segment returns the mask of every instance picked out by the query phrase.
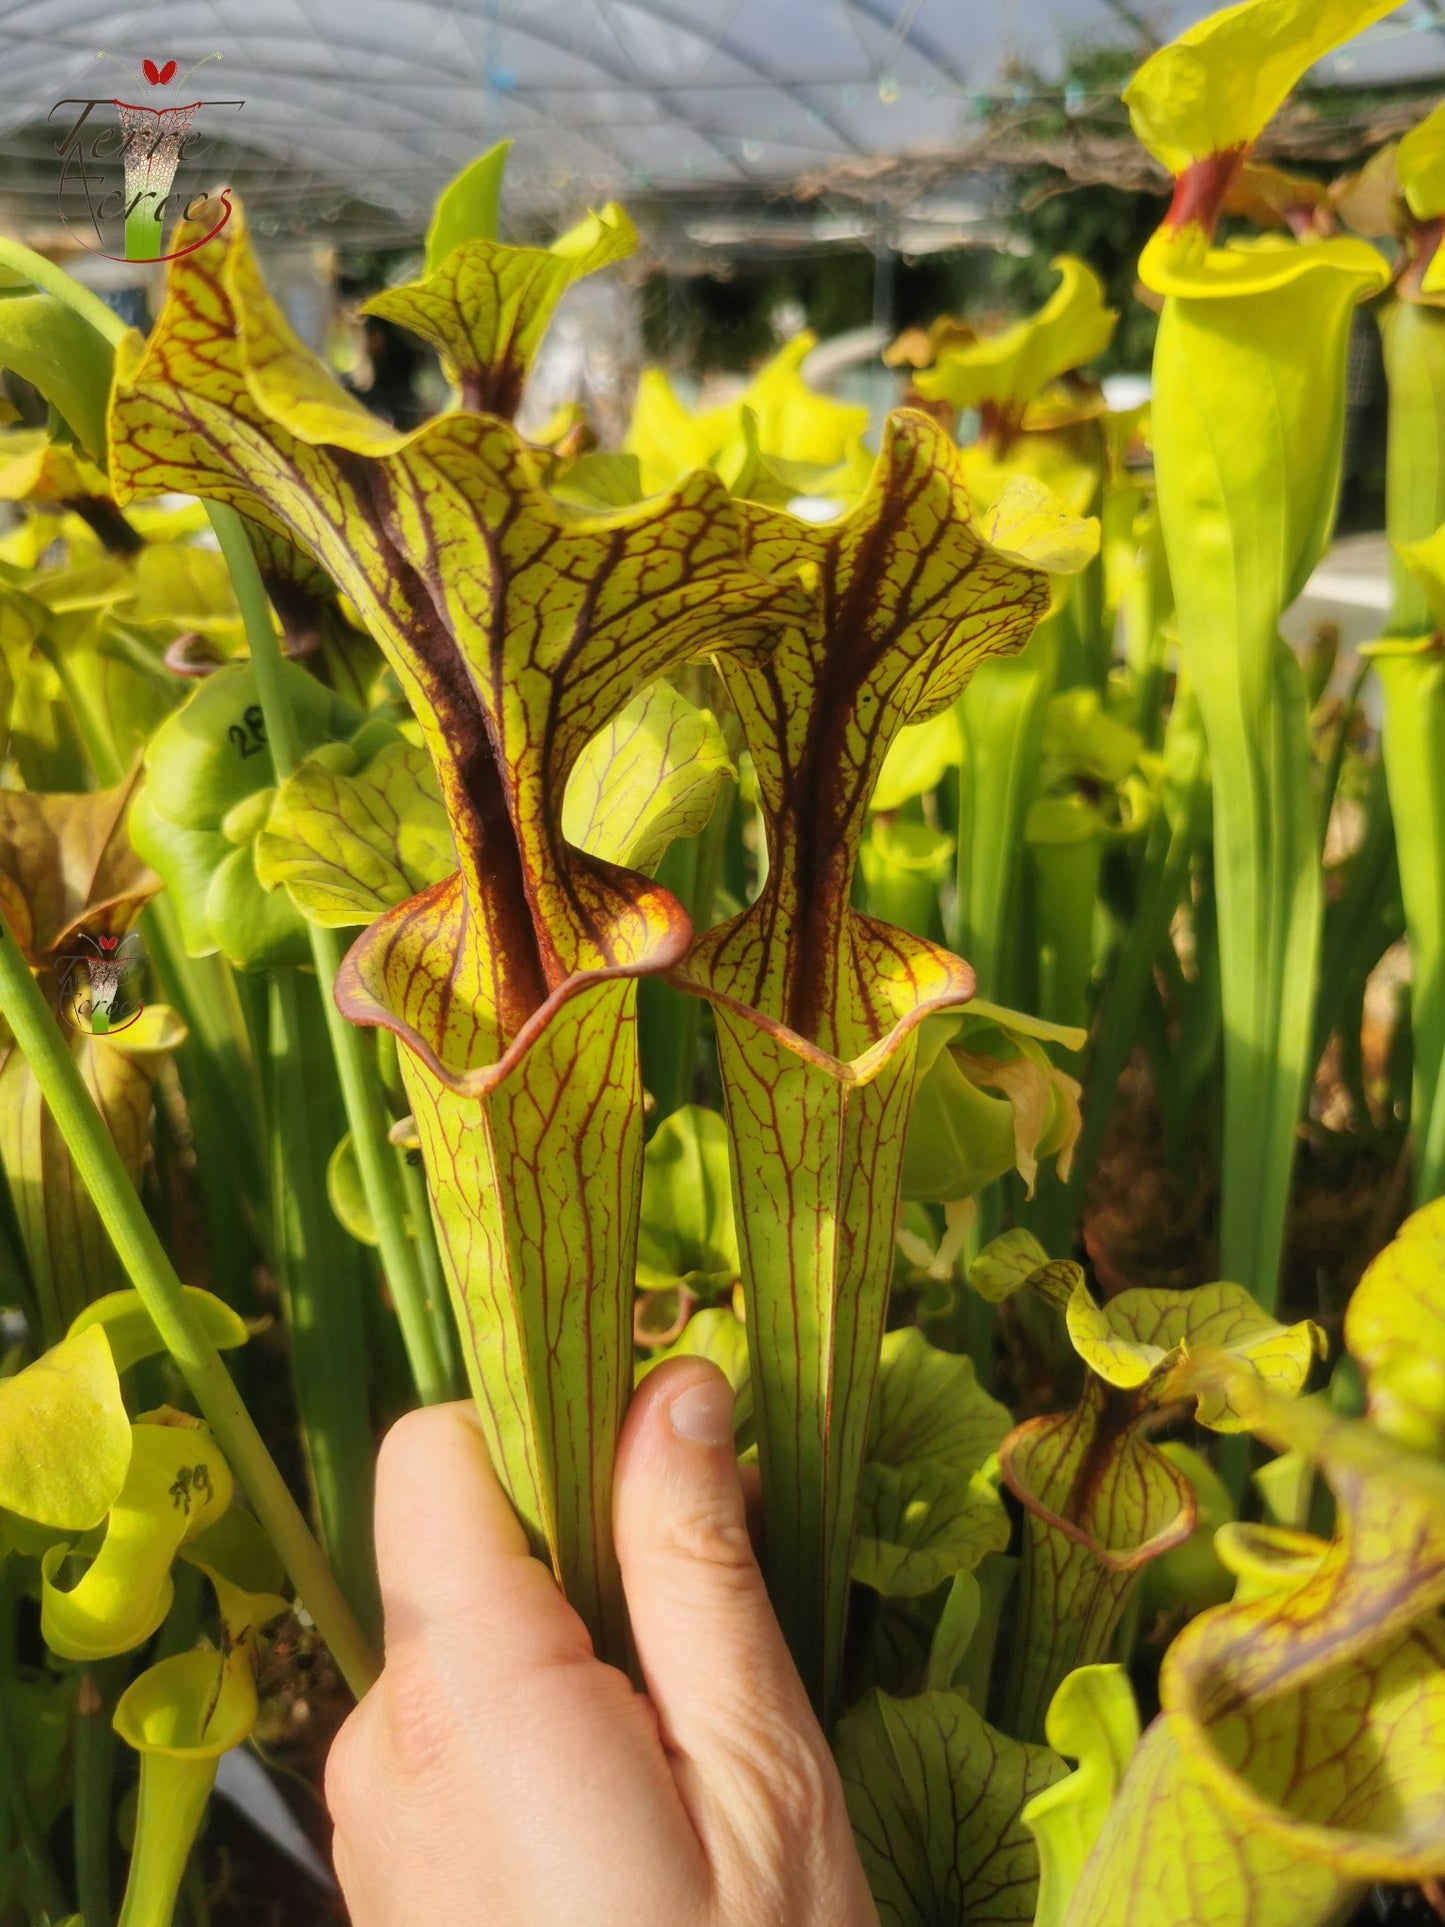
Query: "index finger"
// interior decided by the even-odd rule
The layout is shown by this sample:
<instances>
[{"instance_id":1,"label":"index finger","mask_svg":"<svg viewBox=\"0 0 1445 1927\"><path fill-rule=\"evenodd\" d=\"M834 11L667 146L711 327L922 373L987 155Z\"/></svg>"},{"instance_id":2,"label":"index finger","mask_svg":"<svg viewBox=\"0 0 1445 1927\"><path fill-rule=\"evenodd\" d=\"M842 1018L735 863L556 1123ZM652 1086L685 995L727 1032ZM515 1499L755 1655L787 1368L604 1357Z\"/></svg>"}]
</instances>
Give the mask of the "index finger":
<instances>
[{"instance_id":1,"label":"index finger","mask_svg":"<svg viewBox=\"0 0 1445 1927\"><path fill-rule=\"evenodd\" d=\"M378 1576L385 1613L387 1658L392 1659L410 1643L421 1639L453 1650L475 1680L479 1671L514 1680L519 1670L592 1658L591 1643L582 1621L564 1599L549 1569L531 1554L526 1534L495 1474L475 1410L468 1401L414 1411L396 1423L384 1439L377 1467L375 1513Z\"/></svg>"}]
</instances>

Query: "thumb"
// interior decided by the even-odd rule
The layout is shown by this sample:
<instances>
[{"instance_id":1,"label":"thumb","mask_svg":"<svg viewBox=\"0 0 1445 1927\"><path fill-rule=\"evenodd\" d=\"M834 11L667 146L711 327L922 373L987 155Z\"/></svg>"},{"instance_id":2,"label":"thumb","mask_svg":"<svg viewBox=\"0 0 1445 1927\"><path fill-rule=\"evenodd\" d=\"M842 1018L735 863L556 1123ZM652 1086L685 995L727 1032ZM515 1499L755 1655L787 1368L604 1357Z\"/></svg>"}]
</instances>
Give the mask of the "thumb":
<instances>
[{"instance_id":1,"label":"thumb","mask_svg":"<svg viewBox=\"0 0 1445 1927\"><path fill-rule=\"evenodd\" d=\"M817 1825L834 1802L835 1779L830 1756L772 1610L751 1544L732 1434L733 1393L721 1371L703 1359L672 1361L647 1376L632 1402L619 1447L614 1505L615 1535L638 1657L681 1792L715 1867L740 1827L756 1826L759 1810L791 1805L796 1822Z\"/></svg>"}]
</instances>

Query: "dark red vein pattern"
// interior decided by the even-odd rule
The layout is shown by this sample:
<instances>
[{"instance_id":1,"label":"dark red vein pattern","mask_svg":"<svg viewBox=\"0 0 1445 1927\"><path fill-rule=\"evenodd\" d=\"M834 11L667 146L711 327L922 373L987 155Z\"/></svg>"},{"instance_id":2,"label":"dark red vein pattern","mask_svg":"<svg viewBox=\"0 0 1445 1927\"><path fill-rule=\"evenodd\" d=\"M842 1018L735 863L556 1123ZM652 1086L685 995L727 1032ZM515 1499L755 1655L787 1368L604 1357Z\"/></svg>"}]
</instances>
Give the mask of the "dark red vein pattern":
<instances>
[{"instance_id":1,"label":"dark red vein pattern","mask_svg":"<svg viewBox=\"0 0 1445 1927\"><path fill-rule=\"evenodd\" d=\"M1306 1927L1334 1919L1365 1882L1414 1882L1445 1872L1445 1493L1445 1471L1434 1458L1402 1449L1370 1426L1342 1420L1314 1401L1288 1403L1262 1393L1245 1368L1213 1361L1199 1375L1275 1445L1302 1451L1324 1469L1339 1504L1336 1536L1312 1572L1269 1593L1201 1613L1171 1646L1160 1680L1164 1715L1145 1736L1088 1862L1069 1917L1072 1927Z\"/></svg>"},{"instance_id":2,"label":"dark red vein pattern","mask_svg":"<svg viewBox=\"0 0 1445 1927\"><path fill-rule=\"evenodd\" d=\"M1021 1815L1029 1800L1066 1774L1064 1763L1046 1747L1021 1744L988 1726L963 1693L934 1692L899 1701L877 1691L844 1718L834 1739L849 1815L883 1927L1021 1927L1034 1919L1038 1880L1037 1853Z\"/></svg>"},{"instance_id":3,"label":"dark red vein pattern","mask_svg":"<svg viewBox=\"0 0 1445 1927\"><path fill-rule=\"evenodd\" d=\"M868 804L883 758L900 728L950 703L981 659L1021 647L1048 603L1048 576L990 548L975 527L955 448L928 417L904 412L891 418L875 474L859 507L840 523L819 528L756 505L742 503L751 560L775 578L795 578L812 599L808 619L780 626L764 649L738 639L718 663L743 722L766 814L770 867L763 893L746 913L699 940L674 980L714 1003L735 1170L774 1599L811 1694L826 1712L836 1692L861 1464L886 1305L903 1142L914 1087L915 1027L929 1011L966 1000L974 985L967 964L932 945L854 913L848 901Z\"/></svg>"},{"instance_id":4,"label":"dark red vein pattern","mask_svg":"<svg viewBox=\"0 0 1445 1927\"><path fill-rule=\"evenodd\" d=\"M1107 1660L1117 1624L1142 1565L1188 1537L1195 1520L1195 1498L1188 1480L1143 1435L1139 1427L1149 1405L1139 1394L1118 1392L1091 1376L1074 1413L1024 1422L1009 1435L1000 1451L1004 1481L1025 1506L1021 1591L1006 1702L1008 1730L1028 1739L1042 1738L1048 1706L1062 1678L1076 1666Z\"/></svg>"},{"instance_id":5,"label":"dark red vein pattern","mask_svg":"<svg viewBox=\"0 0 1445 1927\"><path fill-rule=\"evenodd\" d=\"M554 249L516 247L476 238L462 243L425 280L373 296L362 311L395 321L428 341L440 355L461 390L463 408L511 419L519 403L527 370L562 292L574 281L628 255L636 245L636 232L621 209L613 205L589 217Z\"/></svg>"},{"instance_id":6,"label":"dark red vein pattern","mask_svg":"<svg viewBox=\"0 0 1445 1927\"><path fill-rule=\"evenodd\" d=\"M397 1031L479 1404L521 1512L606 1651L623 1657L622 1609L610 1547L610 1464L630 1381L630 1306L640 1178L640 1110L632 979L678 961L689 935L686 917L664 890L568 847L560 822L568 774L584 747L648 681L697 651L762 637L781 613L807 609L797 584L766 579L746 563L740 520L720 482L705 474L640 507L587 518L547 495L536 459L505 422L463 411L399 436L349 400L295 338L267 294L236 218L222 239L172 264L166 305L149 343L123 353L111 419L115 484L122 497L175 488L232 504L322 562L384 651L427 735L460 864L458 875L388 912L351 950L336 989L348 1016Z\"/></svg>"}]
</instances>

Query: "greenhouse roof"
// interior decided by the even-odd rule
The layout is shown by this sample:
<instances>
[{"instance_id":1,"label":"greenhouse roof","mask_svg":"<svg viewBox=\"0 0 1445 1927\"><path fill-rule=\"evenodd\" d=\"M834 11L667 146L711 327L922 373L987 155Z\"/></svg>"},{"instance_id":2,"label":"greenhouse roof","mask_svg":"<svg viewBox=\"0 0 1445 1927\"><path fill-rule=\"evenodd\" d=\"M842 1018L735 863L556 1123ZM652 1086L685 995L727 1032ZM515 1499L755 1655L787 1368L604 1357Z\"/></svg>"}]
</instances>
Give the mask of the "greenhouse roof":
<instances>
[{"instance_id":1,"label":"greenhouse roof","mask_svg":"<svg viewBox=\"0 0 1445 1927\"><path fill-rule=\"evenodd\" d=\"M167 105L170 98L245 103L204 109L217 177L234 180L259 216L292 229L339 221L356 239L414 233L439 185L485 145L512 137L507 203L515 217L546 216L612 195L755 193L867 158L958 149L1003 105L1026 130L1031 112L1078 114L1114 103L1113 86L1094 99L1064 79L1079 54L1106 47L1132 55L1209 10L1197 0L663 0L248 0L168 0L164 6L73 0L0 4L0 191L29 225L54 221L58 101L97 95ZM1315 80L1343 86L1421 81L1445 72L1445 8L1440 0L1413 0L1316 70Z\"/></svg>"}]
</instances>

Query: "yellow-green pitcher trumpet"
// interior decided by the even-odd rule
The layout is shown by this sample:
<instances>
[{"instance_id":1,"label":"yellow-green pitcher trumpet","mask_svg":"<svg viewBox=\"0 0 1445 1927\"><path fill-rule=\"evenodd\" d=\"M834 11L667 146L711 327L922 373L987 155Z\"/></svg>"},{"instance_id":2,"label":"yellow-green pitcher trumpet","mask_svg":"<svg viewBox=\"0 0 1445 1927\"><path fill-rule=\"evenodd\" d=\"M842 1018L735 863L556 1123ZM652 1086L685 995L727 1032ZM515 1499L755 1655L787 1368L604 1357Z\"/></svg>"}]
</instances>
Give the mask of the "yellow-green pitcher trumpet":
<instances>
[{"instance_id":1,"label":"yellow-green pitcher trumpet","mask_svg":"<svg viewBox=\"0 0 1445 1927\"><path fill-rule=\"evenodd\" d=\"M1146 61L1125 92L1137 134L1175 176L1175 199L1140 260L1140 277L1164 302L1155 354L1153 424L1159 510L1176 604L1181 653L1203 716L1212 765L1225 1050L1221 1270L1273 1305L1298 1116L1309 1072L1320 901L1306 708L1299 663L1279 638L1279 616L1302 589L1331 536L1341 466L1346 342L1356 302L1384 286L1389 270L1372 247L1350 238L1298 242L1271 235L1216 248L1212 235L1230 184L1254 141L1297 79L1329 48L1389 9L1377 0L1249 0L1206 19Z\"/></svg>"}]
</instances>

